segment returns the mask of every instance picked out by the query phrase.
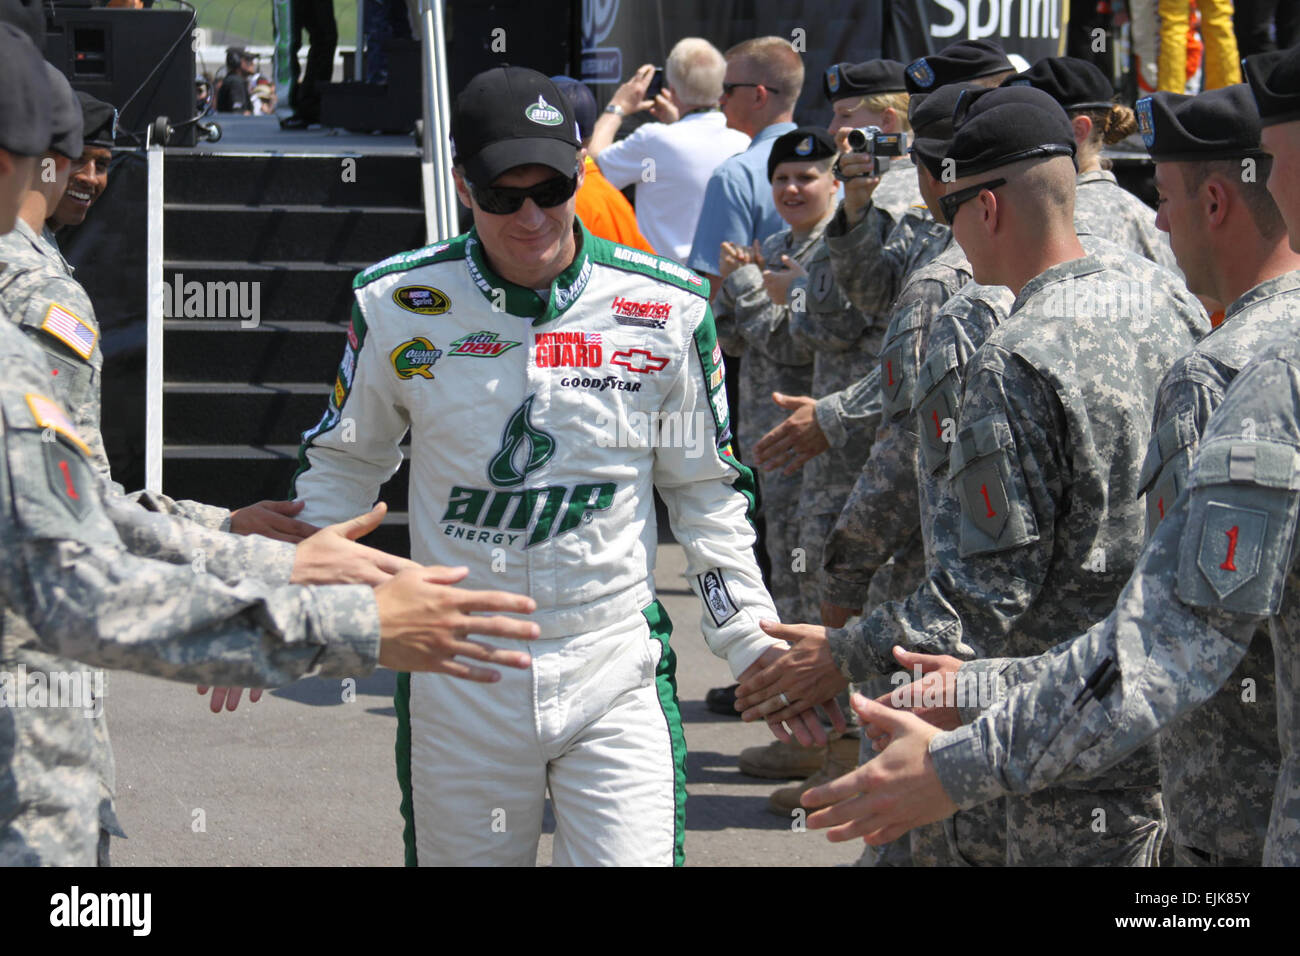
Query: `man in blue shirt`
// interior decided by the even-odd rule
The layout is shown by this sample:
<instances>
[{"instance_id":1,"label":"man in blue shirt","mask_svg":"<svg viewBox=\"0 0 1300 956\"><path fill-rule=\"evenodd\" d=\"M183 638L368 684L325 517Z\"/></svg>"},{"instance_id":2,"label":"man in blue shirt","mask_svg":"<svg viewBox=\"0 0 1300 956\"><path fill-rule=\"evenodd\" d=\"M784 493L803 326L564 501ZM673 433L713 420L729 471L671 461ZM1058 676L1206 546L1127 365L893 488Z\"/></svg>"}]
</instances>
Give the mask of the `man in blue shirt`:
<instances>
[{"instance_id":1,"label":"man in blue shirt","mask_svg":"<svg viewBox=\"0 0 1300 956\"><path fill-rule=\"evenodd\" d=\"M748 149L724 161L714 172L707 185L702 208L687 266L707 276L716 289L720 284L719 254L722 242L728 241L746 248L785 227L776 211L767 174L767 161L773 140L794 128L793 110L802 88L804 71L801 58L787 39L771 36L747 40L726 51L727 66L720 103L729 127L742 131L753 138Z\"/></svg>"}]
</instances>

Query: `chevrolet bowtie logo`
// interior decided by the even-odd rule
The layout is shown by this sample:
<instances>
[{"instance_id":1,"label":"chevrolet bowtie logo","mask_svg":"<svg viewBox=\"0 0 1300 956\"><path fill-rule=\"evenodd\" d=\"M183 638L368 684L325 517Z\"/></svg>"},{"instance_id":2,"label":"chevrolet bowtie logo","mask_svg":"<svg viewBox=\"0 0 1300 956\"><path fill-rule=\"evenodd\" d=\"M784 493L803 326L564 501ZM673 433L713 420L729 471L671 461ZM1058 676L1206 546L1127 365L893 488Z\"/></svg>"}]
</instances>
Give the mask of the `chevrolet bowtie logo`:
<instances>
[{"instance_id":1,"label":"chevrolet bowtie logo","mask_svg":"<svg viewBox=\"0 0 1300 956\"><path fill-rule=\"evenodd\" d=\"M630 371L638 373L647 373L660 371L666 367L669 362L668 358L655 356L650 352L644 349L635 348L631 349L615 352L610 360L610 364L626 368Z\"/></svg>"}]
</instances>

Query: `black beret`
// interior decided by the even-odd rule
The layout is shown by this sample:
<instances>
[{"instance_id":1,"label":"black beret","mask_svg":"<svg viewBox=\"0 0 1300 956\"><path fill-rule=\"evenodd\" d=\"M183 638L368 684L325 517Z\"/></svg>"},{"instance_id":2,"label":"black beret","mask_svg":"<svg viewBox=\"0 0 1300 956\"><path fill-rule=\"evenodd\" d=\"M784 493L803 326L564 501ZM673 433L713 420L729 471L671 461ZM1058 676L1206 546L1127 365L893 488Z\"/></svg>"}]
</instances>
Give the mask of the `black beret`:
<instances>
[{"instance_id":1,"label":"black beret","mask_svg":"<svg viewBox=\"0 0 1300 956\"><path fill-rule=\"evenodd\" d=\"M11 24L0 22L0 148L21 156L39 156L49 147L52 137L52 126L49 106L51 94L44 61L29 37Z\"/></svg>"},{"instance_id":2,"label":"black beret","mask_svg":"<svg viewBox=\"0 0 1300 956\"><path fill-rule=\"evenodd\" d=\"M1115 94L1112 83L1096 65L1089 61L1072 57L1048 57L1039 60L1027 70L1009 77L1003 81L1002 86L1030 86L1048 93L1067 111L1110 108Z\"/></svg>"},{"instance_id":3,"label":"black beret","mask_svg":"<svg viewBox=\"0 0 1300 956\"><path fill-rule=\"evenodd\" d=\"M910 93L926 92L941 86L1015 69L1000 45L992 40L961 40L936 53L915 60L906 67L905 74L906 89Z\"/></svg>"},{"instance_id":4,"label":"black beret","mask_svg":"<svg viewBox=\"0 0 1300 956\"><path fill-rule=\"evenodd\" d=\"M1268 126L1300 119L1300 45L1289 49L1250 56L1243 61L1243 71L1257 105L1261 126Z\"/></svg>"},{"instance_id":5,"label":"black beret","mask_svg":"<svg viewBox=\"0 0 1300 956\"><path fill-rule=\"evenodd\" d=\"M83 91L77 91L77 97L80 102L83 120L83 138L85 146L113 148L116 130L117 111L115 107Z\"/></svg>"},{"instance_id":6,"label":"black beret","mask_svg":"<svg viewBox=\"0 0 1300 956\"><path fill-rule=\"evenodd\" d=\"M937 180L942 176L942 161L951 145L954 134L953 116L958 100L967 88L967 84L957 83L941 87L929 94L913 97L911 101L912 107L909 111L909 118L913 131L911 150Z\"/></svg>"},{"instance_id":7,"label":"black beret","mask_svg":"<svg viewBox=\"0 0 1300 956\"><path fill-rule=\"evenodd\" d=\"M780 136L773 142L767 163L767 170L769 182L773 178L776 168L780 163L790 161L813 161L837 155L838 150L834 140L824 128L817 126L802 126Z\"/></svg>"},{"instance_id":8,"label":"black beret","mask_svg":"<svg viewBox=\"0 0 1300 956\"><path fill-rule=\"evenodd\" d=\"M1032 87L999 87L992 89L967 89L959 98L954 112L955 134L946 157L955 161L954 176L963 178L1027 159L1060 155L1074 157L1076 148L1071 121L1061 106L1049 95Z\"/></svg>"},{"instance_id":9,"label":"black beret","mask_svg":"<svg viewBox=\"0 0 1300 956\"><path fill-rule=\"evenodd\" d=\"M51 93L50 109L52 134L49 148L70 159L79 159L83 151L83 119L79 102L67 78L53 65L46 61L45 66Z\"/></svg>"},{"instance_id":10,"label":"black beret","mask_svg":"<svg viewBox=\"0 0 1300 956\"><path fill-rule=\"evenodd\" d=\"M1260 121L1254 99L1244 83L1191 96L1161 92L1139 99L1135 110L1143 140L1152 158L1157 162L1184 161L1205 161L1263 155L1260 149Z\"/></svg>"},{"instance_id":11,"label":"black beret","mask_svg":"<svg viewBox=\"0 0 1300 956\"><path fill-rule=\"evenodd\" d=\"M863 96L884 93L905 91L904 66L901 62L890 59L879 59L856 64L846 63L834 64L823 73L823 91L828 102L854 96Z\"/></svg>"}]
</instances>

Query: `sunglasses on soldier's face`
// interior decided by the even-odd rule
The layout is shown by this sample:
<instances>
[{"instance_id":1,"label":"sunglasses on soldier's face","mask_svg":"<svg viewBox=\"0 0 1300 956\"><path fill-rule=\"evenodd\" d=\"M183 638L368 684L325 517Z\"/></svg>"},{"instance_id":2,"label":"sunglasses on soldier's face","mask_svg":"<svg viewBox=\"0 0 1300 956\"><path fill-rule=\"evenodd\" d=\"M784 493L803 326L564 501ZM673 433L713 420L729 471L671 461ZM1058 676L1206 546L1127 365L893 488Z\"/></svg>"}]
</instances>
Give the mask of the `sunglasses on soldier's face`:
<instances>
[{"instance_id":1,"label":"sunglasses on soldier's face","mask_svg":"<svg viewBox=\"0 0 1300 956\"><path fill-rule=\"evenodd\" d=\"M577 187L576 173L573 177L556 176L529 187L482 187L469 182L469 188L477 205L485 212L496 215L508 215L519 211L526 199L532 199L538 207L549 208L561 205L573 196Z\"/></svg>"},{"instance_id":2,"label":"sunglasses on soldier's face","mask_svg":"<svg viewBox=\"0 0 1300 956\"><path fill-rule=\"evenodd\" d=\"M997 178L950 193L939 198L940 207L948 224L952 224L957 210L963 203L977 196L983 191L988 190L990 191L1006 183L1005 178Z\"/></svg>"}]
</instances>

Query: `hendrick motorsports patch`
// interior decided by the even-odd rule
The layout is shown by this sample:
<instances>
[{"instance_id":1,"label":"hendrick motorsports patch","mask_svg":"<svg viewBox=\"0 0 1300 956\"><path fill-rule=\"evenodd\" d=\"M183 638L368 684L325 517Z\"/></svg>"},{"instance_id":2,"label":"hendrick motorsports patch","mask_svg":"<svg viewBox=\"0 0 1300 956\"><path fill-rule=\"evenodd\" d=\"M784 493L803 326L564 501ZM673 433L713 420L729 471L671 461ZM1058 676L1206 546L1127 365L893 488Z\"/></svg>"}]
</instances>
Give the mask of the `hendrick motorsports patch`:
<instances>
[{"instance_id":1,"label":"hendrick motorsports patch","mask_svg":"<svg viewBox=\"0 0 1300 956\"><path fill-rule=\"evenodd\" d=\"M431 380L435 377L429 369L442 357L443 351L437 348L425 337L417 337L400 344L390 355L390 360L399 379L408 380L417 376Z\"/></svg>"},{"instance_id":2,"label":"hendrick motorsports patch","mask_svg":"<svg viewBox=\"0 0 1300 956\"><path fill-rule=\"evenodd\" d=\"M698 581L704 601L716 626L721 626L737 614L738 610L727 588L720 569L712 569L697 576Z\"/></svg>"},{"instance_id":3,"label":"hendrick motorsports patch","mask_svg":"<svg viewBox=\"0 0 1300 956\"><path fill-rule=\"evenodd\" d=\"M450 308L450 300L441 290L426 286L404 286L395 290L392 297L395 304L407 311L427 315L438 315L446 313Z\"/></svg>"}]
</instances>

